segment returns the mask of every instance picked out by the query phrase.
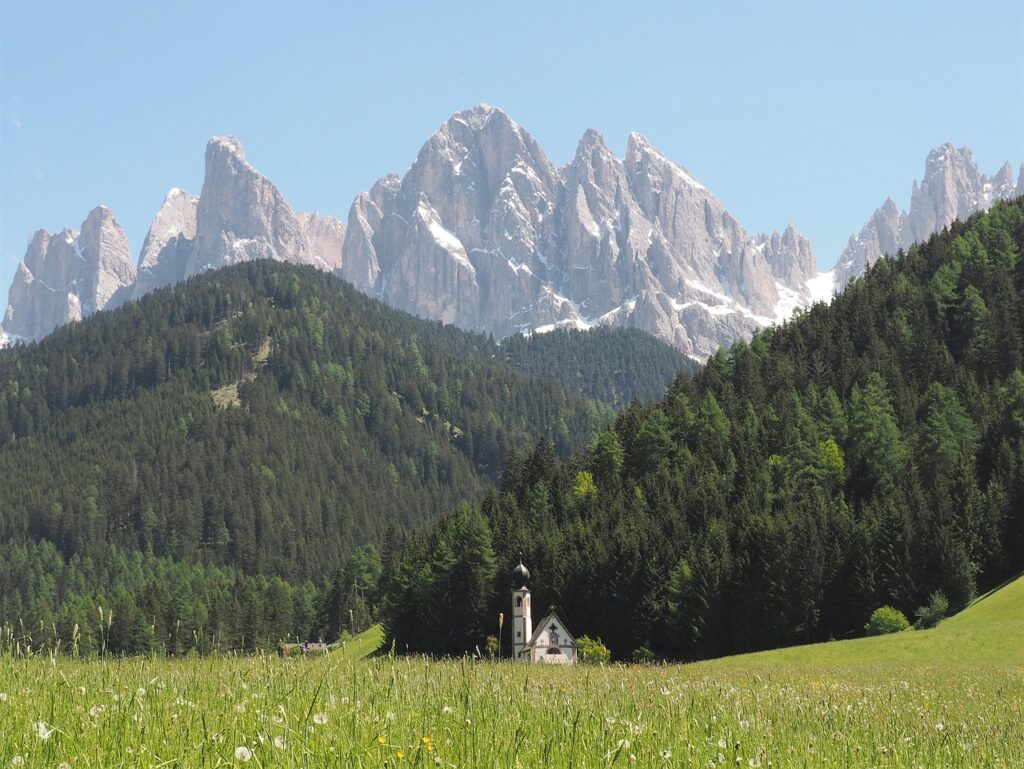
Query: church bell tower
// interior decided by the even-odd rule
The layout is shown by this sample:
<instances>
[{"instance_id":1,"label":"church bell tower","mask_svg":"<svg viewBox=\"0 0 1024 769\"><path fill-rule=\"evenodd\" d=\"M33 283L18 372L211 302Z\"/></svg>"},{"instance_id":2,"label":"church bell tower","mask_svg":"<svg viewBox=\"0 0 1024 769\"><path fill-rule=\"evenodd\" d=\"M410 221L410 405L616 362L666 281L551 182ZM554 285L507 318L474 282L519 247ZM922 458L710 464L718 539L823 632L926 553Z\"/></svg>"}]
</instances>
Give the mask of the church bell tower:
<instances>
[{"instance_id":1,"label":"church bell tower","mask_svg":"<svg viewBox=\"0 0 1024 769\"><path fill-rule=\"evenodd\" d=\"M520 563L513 571L513 584L522 586L513 589L513 625L512 629L513 653L514 660L520 662L528 662L523 653L533 634L530 591L526 585L530 577L529 571L522 563L520 558Z\"/></svg>"}]
</instances>

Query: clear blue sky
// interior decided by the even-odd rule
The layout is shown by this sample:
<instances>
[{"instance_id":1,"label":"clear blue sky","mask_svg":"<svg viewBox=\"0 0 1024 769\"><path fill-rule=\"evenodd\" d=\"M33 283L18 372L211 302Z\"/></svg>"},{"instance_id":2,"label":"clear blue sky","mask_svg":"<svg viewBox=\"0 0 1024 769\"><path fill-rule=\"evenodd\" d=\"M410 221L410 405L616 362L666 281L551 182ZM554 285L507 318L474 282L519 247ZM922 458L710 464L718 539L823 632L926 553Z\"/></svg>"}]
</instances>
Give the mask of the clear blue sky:
<instances>
[{"instance_id":1,"label":"clear blue sky","mask_svg":"<svg viewBox=\"0 0 1024 769\"><path fill-rule=\"evenodd\" d=\"M789 220L811 238L822 267L831 267L844 243L888 194L904 207L929 149L946 140L971 146L984 172L993 173L1003 161L1024 162L1024 2L996 2L662 2L361 2L52 2L1 0L2 114L0 149L0 305L29 236L37 228L77 227L93 205L106 203L126 229L136 254L165 193L173 185L199 193L207 137L229 132L243 139L249 160L277 184L294 208L346 216L352 197L388 171L405 172L425 140L451 113L482 101L500 106L535 136L557 166L569 161L585 128L596 128L620 155L630 131L637 130L705 183L751 232L783 228Z\"/></svg>"}]
</instances>

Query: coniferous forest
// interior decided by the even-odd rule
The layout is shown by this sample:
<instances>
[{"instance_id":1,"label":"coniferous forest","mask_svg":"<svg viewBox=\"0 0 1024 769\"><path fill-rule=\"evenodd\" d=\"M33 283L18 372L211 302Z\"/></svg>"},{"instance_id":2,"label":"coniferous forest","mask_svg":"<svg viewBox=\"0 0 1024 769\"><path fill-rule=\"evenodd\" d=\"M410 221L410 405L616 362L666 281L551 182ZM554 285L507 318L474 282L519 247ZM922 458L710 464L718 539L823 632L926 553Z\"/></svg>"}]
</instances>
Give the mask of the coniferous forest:
<instances>
[{"instance_id":1,"label":"coniferous forest","mask_svg":"<svg viewBox=\"0 0 1024 769\"><path fill-rule=\"evenodd\" d=\"M520 372L503 358L494 340L394 311L319 271L260 261L211 273L58 331L42 342L0 353L0 622L30 629L36 643L67 639L78 624L80 649L117 650L243 648L272 645L284 637L336 636L342 613L349 624L369 621L365 610L341 611L324 603L340 591L372 602L373 562L399 532L422 526L465 499L477 499L500 475L512 450L550 435L562 454L581 447L614 417L610 407L584 398L552 379ZM636 388L649 393L673 378L665 369L664 344L648 345L656 365L639 367ZM579 336L584 356L613 358L626 349L616 336ZM578 389L579 375L565 367L561 371ZM517 348L523 360L532 358L529 342ZM114 616L101 627L98 606ZM357 578L350 563L371 565ZM650 367L659 384L641 381Z\"/></svg>"},{"instance_id":2,"label":"coniferous forest","mask_svg":"<svg viewBox=\"0 0 1024 769\"><path fill-rule=\"evenodd\" d=\"M397 313L314 269L260 261L212 272L56 332L42 342L0 353L0 615L10 638L92 653L266 648L285 638L335 637L381 619L397 650L455 654L484 645L508 599L508 576L520 552L532 570L537 612L554 605L575 633L601 638L619 658L638 652L679 660L859 634L871 610L888 603L910 614L940 591L954 609L1024 566L1024 201L1002 205L875 267L835 299L716 355L700 372L679 374L656 403L644 402L671 377L677 355L630 332L566 332L505 343Z\"/></svg>"},{"instance_id":3,"label":"coniferous forest","mask_svg":"<svg viewBox=\"0 0 1024 769\"><path fill-rule=\"evenodd\" d=\"M506 609L511 572L520 552L531 570L536 614L553 605L574 632L602 639L617 657L693 659L798 643L861 635L872 610L890 604L910 616L939 592L954 610L1024 567L1024 199L994 208L874 267L833 301L717 353L697 376L679 376L659 404L632 404L584 450L562 461L548 438L511 456L499 484L478 506L464 505L433 528L410 536L383 563L381 614L396 649L456 654L498 631L498 612Z\"/></svg>"}]
</instances>

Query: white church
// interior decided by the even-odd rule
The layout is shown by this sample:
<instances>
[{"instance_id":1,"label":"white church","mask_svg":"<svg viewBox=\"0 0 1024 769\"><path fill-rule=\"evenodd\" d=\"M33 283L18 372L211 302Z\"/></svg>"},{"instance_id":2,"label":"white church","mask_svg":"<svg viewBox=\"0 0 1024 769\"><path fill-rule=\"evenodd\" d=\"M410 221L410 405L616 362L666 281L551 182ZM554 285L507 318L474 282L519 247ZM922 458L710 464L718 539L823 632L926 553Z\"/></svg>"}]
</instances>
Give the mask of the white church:
<instances>
[{"instance_id":1,"label":"white church","mask_svg":"<svg viewBox=\"0 0 1024 769\"><path fill-rule=\"evenodd\" d=\"M559 617L553 611L538 624L535 631L533 627L530 591L526 585L531 574L521 561L513 572L514 583L522 586L512 591L513 603L513 647L514 659L520 662L558 664L575 664L577 660L577 644Z\"/></svg>"}]
</instances>

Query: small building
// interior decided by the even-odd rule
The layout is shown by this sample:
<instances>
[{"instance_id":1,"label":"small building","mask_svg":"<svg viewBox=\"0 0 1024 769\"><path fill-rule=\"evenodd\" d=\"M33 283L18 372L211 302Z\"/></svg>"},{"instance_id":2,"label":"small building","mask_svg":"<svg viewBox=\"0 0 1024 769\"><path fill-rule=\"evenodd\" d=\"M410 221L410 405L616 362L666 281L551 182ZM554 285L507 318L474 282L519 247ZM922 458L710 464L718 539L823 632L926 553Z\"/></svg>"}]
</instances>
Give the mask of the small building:
<instances>
[{"instance_id":1,"label":"small building","mask_svg":"<svg viewBox=\"0 0 1024 769\"><path fill-rule=\"evenodd\" d=\"M278 647L278 653L280 657L311 654L327 654L330 650L330 646L322 641L315 642L291 643L280 643Z\"/></svg>"},{"instance_id":2,"label":"small building","mask_svg":"<svg viewBox=\"0 0 1024 769\"><path fill-rule=\"evenodd\" d=\"M531 575L521 561L513 572L514 582L522 586L512 591L513 603L513 639L513 657L516 661L523 662L557 664L575 664L577 660L577 645L575 640L566 628L565 624L553 611L538 624L535 631L533 627L530 589L525 585Z\"/></svg>"}]
</instances>

